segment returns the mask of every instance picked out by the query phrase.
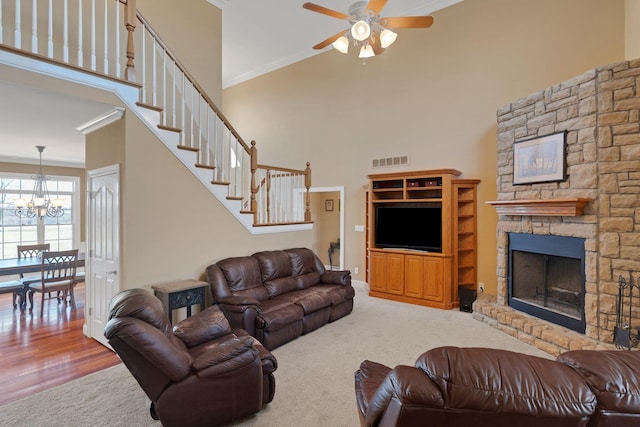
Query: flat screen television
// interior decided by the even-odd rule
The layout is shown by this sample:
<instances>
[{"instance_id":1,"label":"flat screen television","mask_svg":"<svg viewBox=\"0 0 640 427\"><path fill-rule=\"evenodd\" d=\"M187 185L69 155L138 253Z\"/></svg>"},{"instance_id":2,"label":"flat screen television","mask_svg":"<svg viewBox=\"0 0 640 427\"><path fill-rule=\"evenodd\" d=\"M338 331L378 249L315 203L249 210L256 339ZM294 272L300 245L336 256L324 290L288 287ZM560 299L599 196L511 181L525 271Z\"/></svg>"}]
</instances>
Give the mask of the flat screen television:
<instances>
[{"instance_id":1,"label":"flat screen television","mask_svg":"<svg viewBox=\"0 0 640 427\"><path fill-rule=\"evenodd\" d=\"M442 209L440 205L426 205L412 206L386 205L384 206L376 206L375 219L375 248L401 248L425 251L442 252Z\"/></svg>"}]
</instances>

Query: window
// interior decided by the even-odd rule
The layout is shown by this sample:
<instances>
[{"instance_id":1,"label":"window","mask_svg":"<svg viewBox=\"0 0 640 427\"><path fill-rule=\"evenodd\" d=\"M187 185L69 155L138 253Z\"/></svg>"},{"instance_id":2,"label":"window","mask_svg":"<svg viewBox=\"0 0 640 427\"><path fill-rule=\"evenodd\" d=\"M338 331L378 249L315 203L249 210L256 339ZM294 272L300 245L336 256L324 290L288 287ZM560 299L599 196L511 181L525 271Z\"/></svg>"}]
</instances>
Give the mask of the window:
<instances>
[{"instance_id":1,"label":"window","mask_svg":"<svg viewBox=\"0 0 640 427\"><path fill-rule=\"evenodd\" d=\"M79 186L79 178L75 177L55 176L50 176L47 185L51 198L60 198L64 200L64 214L56 219L46 216L42 219L36 218L22 218L15 215L15 209L14 199L22 197L29 200L33 191L34 180L32 175L24 174L10 174L2 173L0 179L0 259L17 258L17 245L24 244L50 243L52 251L72 249L78 247L79 235L79 222L80 206L78 190Z\"/></svg>"}]
</instances>

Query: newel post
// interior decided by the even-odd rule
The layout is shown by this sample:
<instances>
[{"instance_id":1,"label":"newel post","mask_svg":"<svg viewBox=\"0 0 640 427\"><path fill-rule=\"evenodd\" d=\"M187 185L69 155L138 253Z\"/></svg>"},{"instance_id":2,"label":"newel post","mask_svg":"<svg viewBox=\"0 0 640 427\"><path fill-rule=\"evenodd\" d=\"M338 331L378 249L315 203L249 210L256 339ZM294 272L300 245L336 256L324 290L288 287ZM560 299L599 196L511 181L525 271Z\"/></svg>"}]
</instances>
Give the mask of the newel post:
<instances>
[{"instance_id":1,"label":"newel post","mask_svg":"<svg viewBox=\"0 0 640 427\"><path fill-rule=\"evenodd\" d=\"M251 179L250 188L251 192L250 199L250 209L254 216L254 222L256 222L258 213L257 211L256 194L258 190L255 177L257 168L257 151L255 139L251 141L250 156Z\"/></svg>"},{"instance_id":2,"label":"newel post","mask_svg":"<svg viewBox=\"0 0 640 427\"><path fill-rule=\"evenodd\" d=\"M137 82L137 78L134 59L135 59L134 44L134 33L136 26L136 0L127 0L125 7L125 25L127 32L127 44L126 53L127 61L125 71L125 80L133 82Z\"/></svg>"},{"instance_id":3,"label":"newel post","mask_svg":"<svg viewBox=\"0 0 640 427\"><path fill-rule=\"evenodd\" d=\"M304 219L307 223L311 221L310 198L311 176L310 162L307 162L305 172L305 188L306 186L305 203L306 207L305 208Z\"/></svg>"}]
</instances>

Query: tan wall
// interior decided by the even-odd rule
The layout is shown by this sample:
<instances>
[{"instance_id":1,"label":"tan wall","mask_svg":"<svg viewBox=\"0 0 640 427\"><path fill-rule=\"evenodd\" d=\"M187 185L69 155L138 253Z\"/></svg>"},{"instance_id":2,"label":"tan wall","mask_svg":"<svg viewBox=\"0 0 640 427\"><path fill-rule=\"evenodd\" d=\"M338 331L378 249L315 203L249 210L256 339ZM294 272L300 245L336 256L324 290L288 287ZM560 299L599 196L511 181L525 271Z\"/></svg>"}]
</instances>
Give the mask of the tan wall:
<instances>
[{"instance_id":1,"label":"tan wall","mask_svg":"<svg viewBox=\"0 0 640 427\"><path fill-rule=\"evenodd\" d=\"M220 10L205 0L137 0L137 8L183 65L215 103L221 104L221 92L222 70L221 66L222 46L222 14Z\"/></svg>"},{"instance_id":2,"label":"tan wall","mask_svg":"<svg viewBox=\"0 0 640 427\"><path fill-rule=\"evenodd\" d=\"M85 169L80 168L60 167L43 165L43 172L47 175L68 176L80 178L80 186L79 190L80 194L80 217L81 221L80 226L80 235L79 242L83 242L86 240L85 233L85 224L86 188ZM16 173L37 174L39 170L39 165L8 163L0 162L0 171L10 173Z\"/></svg>"},{"instance_id":3,"label":"tan wall","mask_svg":"<svg viewBox=\"0 0 640 427\"><path fill-rule=\"evenodd\" d=\"M365 223L364 186L370 173L441 168L454 168L464 172L462 177L482 179L479 189L479 281L484 282L488 293L496 293L496 212L483 202L496 199L496 111L500 106L600 65L622 60L624 56L624 0L539 0L468 0L433 14L436 21L430 30L401 30L395 44L382 55L368 60L366 66L351 53L346 55L330 51L269 74L223 90L223 111L243 137L256 140L263 163L301 167L307 159L312 162L313 186L345 186L345 224L346 268L360 267L355 279L364 280L365 234L354 231L354 225ZM371 159L408 154L410 165L402 168L371 168Z\"/></svg>"},{"instance_id":4,"label":"tan wall","mask_svg":"<svg viewBox=\"0 0 640 427\"><path fill-rule=\"evenodd\" d=\"M149 288L151 284L177 279L200 278L208 264L227 257L248 255L261 250L271 250L302 246L310 247L312 236L311 231L258 235L251 235L221 204L179 161L136 117L126 116L126 177L123 182L122 255L124 261L122 288L141 287Z\"/></svg>"},{"instance_id":5,"label":"tan wall","mask_svg":"<svg viewBox=\"0 0 640 427\"><path fill-rule=\"evenodd\" d=\"M630 60L640 57L640 0L625 0L625 59Z\"/></svg>"}]
</instances>

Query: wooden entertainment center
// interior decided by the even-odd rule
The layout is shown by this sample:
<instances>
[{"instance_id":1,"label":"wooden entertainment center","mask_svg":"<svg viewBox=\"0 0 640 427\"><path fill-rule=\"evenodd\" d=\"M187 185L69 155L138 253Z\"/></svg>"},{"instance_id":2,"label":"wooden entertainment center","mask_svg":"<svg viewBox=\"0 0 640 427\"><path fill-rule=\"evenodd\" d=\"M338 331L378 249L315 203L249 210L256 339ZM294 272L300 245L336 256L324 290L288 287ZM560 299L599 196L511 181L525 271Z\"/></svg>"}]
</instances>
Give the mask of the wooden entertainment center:
<instances>
[{"instance_id":1,"label":"wooden entertainment center","mask_svg":"<svg viewBox=\"0 0 640 427\"><path fill-rule=\"evenodd\" d=\"M461 287L475 290L477 285L477 228L476 207L477 179L458 179L462 172L452 169L418 171L369 175L369 186L367 206L367 278L369 282L371 296L445 309L458 307L458 291ZM430 213L432 228L427 220L420 226L415 220L415 212L408 216L414 222L408 226L415 227L415 235L402 237L404 233L399 232L398 241L388 244L387 240L393 240L393 230L380 230L379 234L388 234L381 243L376 235L377 215L383 212L383 207L398 208L407 212L407 208L417 208L416 212ZM434 224L433 215L430 211L441 212L441 224ZM428 240L434 240L433 233L439 231L441 236L440 246ZM408 247L402 247L403 239L409 241ZM420 238L425 240L424 247L420 242Z\"/></svg>"}]
</instances>

